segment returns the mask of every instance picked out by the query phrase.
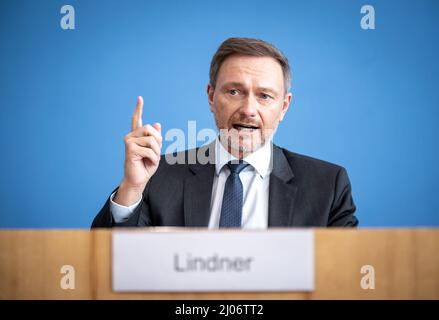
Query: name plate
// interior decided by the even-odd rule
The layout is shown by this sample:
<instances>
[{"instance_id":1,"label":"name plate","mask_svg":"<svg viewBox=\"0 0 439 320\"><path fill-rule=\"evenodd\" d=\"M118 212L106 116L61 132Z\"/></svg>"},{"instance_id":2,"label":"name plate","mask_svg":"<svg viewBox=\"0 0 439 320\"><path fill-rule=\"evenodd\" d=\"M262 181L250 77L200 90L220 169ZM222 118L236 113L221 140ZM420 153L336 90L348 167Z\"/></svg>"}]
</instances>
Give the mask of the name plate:
<instances>
[{"instance_id":1,"label":"name plate","mask_svg":"<svg viewBox=\"0 0 439 320\"><path fill-rule=\"evenodd\" d=\"M152 231L113 231L112 237L113 263L112 273L113 279L113 290L119 292L147 292L231 291L312 291L314 287L314 234L312 230L228 231L213 230L199 231L171 231L164 227L162 232L153 227Z\"/></svg>"}]
</instances>

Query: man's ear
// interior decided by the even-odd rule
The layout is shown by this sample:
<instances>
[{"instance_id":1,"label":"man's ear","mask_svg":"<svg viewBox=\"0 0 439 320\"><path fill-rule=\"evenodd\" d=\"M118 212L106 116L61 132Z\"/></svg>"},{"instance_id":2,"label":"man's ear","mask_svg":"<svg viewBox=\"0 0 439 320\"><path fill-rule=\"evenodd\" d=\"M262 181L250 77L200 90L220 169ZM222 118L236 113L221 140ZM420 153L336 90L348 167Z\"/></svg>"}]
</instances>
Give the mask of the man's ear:
<instances>
[{"instance_id":1,"label":"man's ear","mask_svg":"<svg viewBox=\"0 0 439 320\"><path fill-rule=\"evenodd\" d=\"M213 102L214 94L214 89L211 85L210 82L207 87L208 102L210 107L211 112L214 112L213 108L214 104Z\"/></svg>"},{"instance_id":2,"label":"man's ear","mask_svg":"<svg viewBox=\"0 0 439 320\"><path fill-rule=\"evenodd\" d=\"M285 95L282 105L281 113L279 118L279 122L281 122L283 120L286 113L287 112L292 99L292 93L290 92Z\"/></svg>"}]
</instances>

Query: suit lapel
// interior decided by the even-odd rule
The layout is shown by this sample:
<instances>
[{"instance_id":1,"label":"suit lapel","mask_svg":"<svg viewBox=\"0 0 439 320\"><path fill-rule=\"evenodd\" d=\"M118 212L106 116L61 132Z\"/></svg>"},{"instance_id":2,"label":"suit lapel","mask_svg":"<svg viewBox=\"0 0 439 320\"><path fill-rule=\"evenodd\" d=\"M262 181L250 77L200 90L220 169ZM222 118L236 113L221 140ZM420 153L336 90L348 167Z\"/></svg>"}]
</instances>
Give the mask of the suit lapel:
<instances>
[{"instance_id":1,"label":"suit lapel","mask_svg":"<svg viewBox=\"0 0 439 320\"><path fill-rule=\"evenodd\" d=\"M210 144L201 148L201 152L205 152L210 161L206 164L197 163L189 165L190 176L185 179L184 188L184 208L185 226L190 227L207 227L210 219L210 208L214 175L215 173L214 154L208 152L214 152L214 148ZM285 227L293 225L293 210L297 187L294 180L294 175L290 166L282 150L273 144L273 169L270 176L269 193L269 216L268 227Z\"/></svg>"},{"instance_id":2,"label":"suit lapel","mask_svg":"<svg viewBox=\"0 0 439 320\"><path fill-rule=\"evenodd\" d=\"M209 159L208 164L199 164L196 154L188 157L192 159L196 159L196 164L189 164L190 176L185 179L184 188L184 208L185 226L190 227L207 227L209 222L210 214L210 208L214 175L215 173L214 154L211 153L214 149L211 144L197 149L201 154L205 154Z\"/></svg>"},{"instance_id":3,"label":"suit lapel","mask_svg":"<svg viewBox=\"0 0 439 320\"><path fill-rule=\"evenodd\" d=\"M297 190L297 186L294 180L294 175L290 166L290 165L281 149L273 144L273 169L270 176L269 191L269 216L268 227L285 227L293 225L293 212L294 202Z\"/></svg>"}]
</instances>

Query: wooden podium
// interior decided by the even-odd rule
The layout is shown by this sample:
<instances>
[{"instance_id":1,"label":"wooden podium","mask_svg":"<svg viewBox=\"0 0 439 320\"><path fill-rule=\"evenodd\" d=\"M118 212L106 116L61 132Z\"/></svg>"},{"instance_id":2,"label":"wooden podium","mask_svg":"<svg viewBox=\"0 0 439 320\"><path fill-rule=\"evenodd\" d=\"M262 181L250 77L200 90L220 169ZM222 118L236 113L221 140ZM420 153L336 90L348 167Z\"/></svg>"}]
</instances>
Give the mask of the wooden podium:
<instances>
[{"instance_id":1,"label":"wooden podium","mask_svg":"<svg viewBox=\"0 0 439 320\"><path fill-rule=\"evenodd\" d=\"M310 293L298 292L216 293L114 293L111 288L111 230L88 231L78 230L0 230L0 299L439 299L439 229L315 229L315 290ZM75 270L75 289L62 289L60 283L62 276L61 269L62 265L72 265ZM373 266L375 274L375 289L362 289L360 283L363 276L361 269L365 265ZM157 232L152 227L148 232ZM191 229L183 229L189 233Z\"/></svg>"}]
</instances>

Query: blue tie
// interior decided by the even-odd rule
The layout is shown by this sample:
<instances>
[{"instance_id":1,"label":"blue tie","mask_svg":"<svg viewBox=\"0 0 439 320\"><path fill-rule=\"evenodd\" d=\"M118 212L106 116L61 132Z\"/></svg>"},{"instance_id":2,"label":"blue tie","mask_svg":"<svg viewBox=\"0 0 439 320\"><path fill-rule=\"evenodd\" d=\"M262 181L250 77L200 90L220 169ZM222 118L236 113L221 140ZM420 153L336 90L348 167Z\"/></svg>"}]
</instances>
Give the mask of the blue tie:
<instances>
[{"instance_id":1,"label":"blue tie","mask_svg":"<svg viewBox=\"0 0 439 320\"><path fill-rule=\"evenodd\" d=\"M219 228L237 228L241 227L242 212L243 202L243 188L242 183L239 177L239 173L249 165L240 160L238 164L229 162L227 165L229 168L231 173L227 179L225 185L221 213Z\"/></svg>"}]
</instances>

